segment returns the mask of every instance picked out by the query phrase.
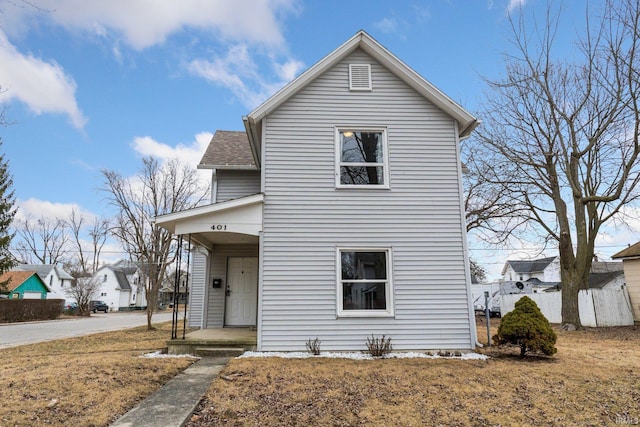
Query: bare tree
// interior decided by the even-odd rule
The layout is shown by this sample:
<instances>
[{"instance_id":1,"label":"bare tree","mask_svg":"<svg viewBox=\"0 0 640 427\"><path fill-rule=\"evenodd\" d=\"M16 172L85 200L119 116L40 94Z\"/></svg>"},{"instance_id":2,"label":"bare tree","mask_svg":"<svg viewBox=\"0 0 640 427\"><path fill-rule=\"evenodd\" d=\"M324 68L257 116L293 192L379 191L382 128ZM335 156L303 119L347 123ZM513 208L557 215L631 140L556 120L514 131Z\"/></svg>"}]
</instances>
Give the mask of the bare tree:
<instances>
[{"instance_id":1,"label":"bare tree","mask_svg":"<svg viewBox=\"0 0 640 427\"><path fill-rule=\"evenodd\" d=\"M87 226L85 218L73 208L72 211L65 223L72 236L74 248L72 259L68 260L71 267L81 273L93 273L99 268L100 255L109 233L109 225L107 220L96 217L91 224ZM86 242L83 238L83 234L88 227L86 232L91 242ZM88 249L86 245L90 245Z\"/></svg>"},{"instance_id":2,"label":"bare tree","mask_svg":"<svg viewBox=\"0 0 640 427\"><path fill-rule=\"evenodd\" d=\"M42 217L35 219L32 215L28 215L24 220L16 220L16 234L18 238L16 245L18 257L23 262L30 264L56 264L62 261L68 251L68 245L69 239L65 228L65 222L60 219L53 219Z\"/></svg>"},{"instance_id":3,"label":"bare tree","mask_svg":"<svg viewBox=\"0 0 640 427\"><path fill-rule=\"evenodd\" d=\"M74 299L78 305L78 311L80 315L89 315L90 311L90 301L94 299L100 289L101 284L97 277L93 277L87 273L78 273L76 270L71 273L75 280L71 287L67 288L65 292L69 297Z\"/></svg>"},{"instance_id":4,"label":"bare tree","mask_svg":"<svg viewBox=\"0 0 640 427\"><path fill-rule=\"evenodd\" d=\"M196 170L188 167L175 158L163 165L156 158L143 158L140 173L133 179L128 179L116 172L107 170L102 171L105 180L104 187L110 202L117 211L111 231L122 245L133 261L137 263L146 278L146 291L148 328L152 329L151 321L153 312L157 307L158 295L162 281L168 266L175 260L175 241L172 234L154 225L154 218L160 215L179 211L197 206L208 196L208 189L201 186L197 178Z\"/></svg>"},{"instance_id":5,"label":"bare tree","mask_svg":"<svg viewBox=\"0 0 640 427\"><path fill-rule=\"evenodd\" d=\"M598 15L587 9L587 30L579 39L571 62L554 57L555 36L562 15L549 8L543 25L530 32L525 27L522 15L519 20L511 20L516 54L507 56L505 76L500 80L488 81L490 91L484 104L485 110L482 115L485 125L479 132L480 141L489 154L485 159L491 182L504 184L512 201L526 207L531 221L558 244L562 283L562 310L563 326L570 329L581 327L578 306L578 291L587 286L596 237L603 224L620 217L621 209L637 200L640 168L638 164L640 125L640 2L636 0L607 0Z\"/></svg>"}]
</instances>

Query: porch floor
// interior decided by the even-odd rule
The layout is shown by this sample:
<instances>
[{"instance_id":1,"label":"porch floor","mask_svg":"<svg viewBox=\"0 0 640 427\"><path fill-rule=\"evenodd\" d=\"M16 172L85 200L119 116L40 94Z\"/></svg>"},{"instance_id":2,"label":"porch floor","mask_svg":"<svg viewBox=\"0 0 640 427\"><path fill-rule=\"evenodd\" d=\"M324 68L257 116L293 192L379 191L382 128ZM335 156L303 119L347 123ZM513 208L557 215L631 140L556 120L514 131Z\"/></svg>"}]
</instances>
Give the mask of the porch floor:
<instances>
[{"instance_id":1,"label":"porch floor","mask_svg":"<svg viewBox=\"0 0 640 427\"><path fill-rule=\"evenodd\" d=\"M246 351L255 350L257 343L257 333L255 328L216 328L212 329L201 329L187 333L185 339L181 338L167 341L168 351L169 354L196 354L203 349L234 349Z\"/></svg>"}]
</instances>

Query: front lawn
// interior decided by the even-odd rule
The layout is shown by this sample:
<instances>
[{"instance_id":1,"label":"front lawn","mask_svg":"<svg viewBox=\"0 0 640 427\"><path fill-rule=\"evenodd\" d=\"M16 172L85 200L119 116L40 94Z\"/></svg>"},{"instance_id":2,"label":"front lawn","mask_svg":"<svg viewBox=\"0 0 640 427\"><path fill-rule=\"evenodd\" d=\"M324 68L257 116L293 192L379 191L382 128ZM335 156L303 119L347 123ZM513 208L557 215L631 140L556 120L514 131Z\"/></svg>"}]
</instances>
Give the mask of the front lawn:
<instances>
[{"instance_id":1,"label":"front lawn","mask_svg":"<svg viewBox=\"0 0 640 427\"><path fill-rule=\"evenodd\" d=\"M171 333L171 322L158 325L156 330L148 331L144 327L4 349L0 350L0 426L106 426L133 407L191 364L195 359L177 358L139 358L140 355L163 348Z\"/></svg>"},{"instance_id":2,"label":"front lawn","mask_svg":"<svg viewBox=\"0 0 640 427\"><path fill-rule=\"evenodd\" d=\"M231 425L270 426L292 425L351 426L508 426L520 425L587 426L640 424L640 327L620 327L567 332L555 329L558 335L558 354L552 358L528 357L524 360L517 359L518 350L482 349L491 357L488 361L440 359L396 359L365 361L320 358L306 359L254 358L233 359L214 382L189 426ZM486 342L486 330L479 321L478 336ZM495 327L500 320L492 320Z\"/></svg>"}]
</instances>

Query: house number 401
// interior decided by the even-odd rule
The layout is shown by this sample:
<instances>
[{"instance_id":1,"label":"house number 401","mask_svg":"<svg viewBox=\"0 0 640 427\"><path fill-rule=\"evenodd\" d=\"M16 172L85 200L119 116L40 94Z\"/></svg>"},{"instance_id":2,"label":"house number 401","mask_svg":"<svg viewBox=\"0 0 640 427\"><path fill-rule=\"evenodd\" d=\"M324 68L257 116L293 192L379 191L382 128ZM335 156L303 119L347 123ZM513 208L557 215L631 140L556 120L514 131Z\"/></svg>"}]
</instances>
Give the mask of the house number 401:
<instances>
[{"instance_id":1,"label":"house number 401","mask_svg":"<svg viewBox=\"0 0 640 427\"><path fill-rule=\"evenodd\" d=\"M227 229L227 225L225 224L217 224L211 226L211 229L215 231L223 231Z\"/></svg>"}]
</instances>

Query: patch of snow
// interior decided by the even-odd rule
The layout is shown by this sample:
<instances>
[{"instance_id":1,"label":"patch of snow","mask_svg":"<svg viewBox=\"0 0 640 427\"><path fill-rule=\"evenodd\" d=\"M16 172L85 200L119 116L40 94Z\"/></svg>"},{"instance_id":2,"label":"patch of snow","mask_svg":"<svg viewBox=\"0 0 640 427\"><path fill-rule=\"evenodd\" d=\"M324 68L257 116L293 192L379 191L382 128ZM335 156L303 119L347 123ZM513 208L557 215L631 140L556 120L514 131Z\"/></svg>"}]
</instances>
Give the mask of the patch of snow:
<instances>
[{"instance_id":1,"label":"patch of snow","mask_svg":"<svg viewBox=\"0 0 640 427\"><path fill-rule=\"evenodd\" d=\"M145 358L187 358L200 359L200 357L194 355L188 354L180 354L176 355L166 354L162 353L162 351L155 351L157 352L148 353L144 354L138 357Z\"/></svg>"},{"instance_id":2,"label":"patch of snow","mask_svg":"<svg viewBox=\"0 0 640 427\"><path fill-rule=\"evenodd\" d=\"M237 358L248 358L253 357L257 358L264 357L275 357L295 359L318 358L339 358L357 360L373 360L378 359L366 353L342 352L321 352L321 354L316 356L306 352L256 352L248 351ZM458 355L445 356L437 354L433 354L416 352L399 352L397 353L392 353L384 357L385 359L402 358L419 358L442 359L477 360L486 360L489 358L485 355L471 352Z\"/></svg>"}]
</instances>

